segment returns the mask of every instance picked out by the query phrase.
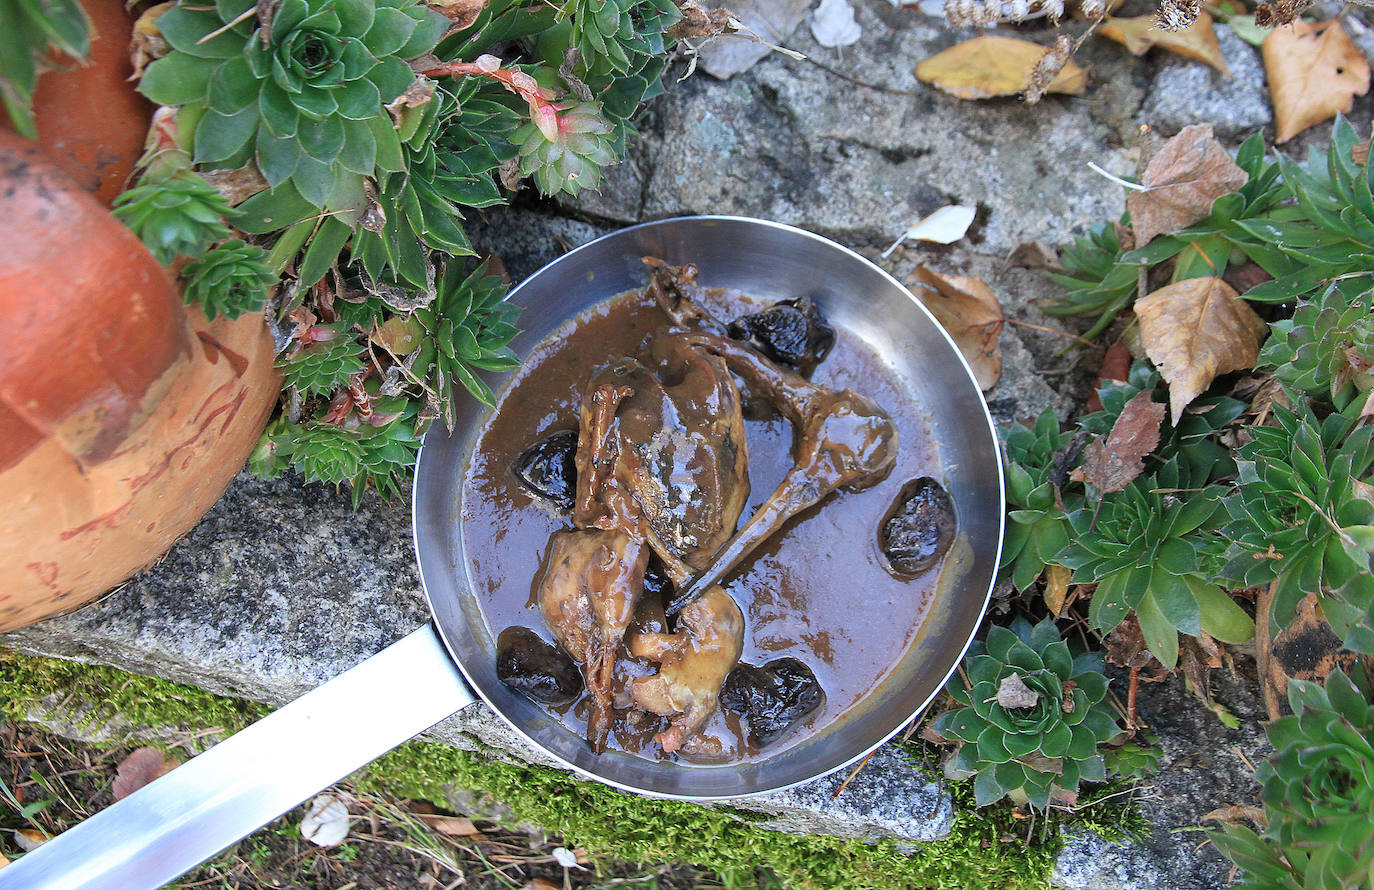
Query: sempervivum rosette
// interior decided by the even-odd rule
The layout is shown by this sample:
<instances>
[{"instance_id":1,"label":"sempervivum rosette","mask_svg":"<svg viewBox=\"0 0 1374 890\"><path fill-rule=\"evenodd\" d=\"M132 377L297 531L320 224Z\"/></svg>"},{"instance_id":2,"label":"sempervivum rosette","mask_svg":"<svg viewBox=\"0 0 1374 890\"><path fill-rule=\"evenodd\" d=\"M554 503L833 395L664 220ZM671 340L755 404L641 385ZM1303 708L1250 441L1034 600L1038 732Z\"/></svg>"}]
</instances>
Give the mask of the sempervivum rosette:
<instances>
[{"instance_id":1,"label":"sempervivum rosette","mask_svg":"<svg viewBox=\"0 0 1374 890\"><path fill-rule=\"evenodd\" d=\"M400 96L416 77L404 60L430 52L447 27L448 19L411 0L284 0L268 21L258 14L252 0L218 0L214 5L182 2L155 20L172 52L148 66L138 88L155 103L184 106L181 127L194 126L193 159L200 166L235 169L252 161L273 189L287 183L313 207L333 209L362 206L364 176L403 168L399 140L385 105Z\"/></svg>"},{"instance_id":2,"label":"sempervivum rosette","mask_svg":"<svg viewBox=\"0 0 1374 890\"><path fill-rule=\"evenodd\" d=\"M1098 747L1121 733L1105 700L1107 681L1102 672L1102 657L1094 652L1074 656L1049 617L1034 626L1019 617L1010 628L992 626L984 643L974 643L964 664L970 687L956 677L946 689L962 707L943 713L934 724L936 732L962 743L945 768L953 778L976 774L974 789L979 807L1009 796L1014 801L1045 809L1052 797L1078 791L1080 779L1099 782L1105 778L1105 765Z\"/></svg>"}]
</instances>

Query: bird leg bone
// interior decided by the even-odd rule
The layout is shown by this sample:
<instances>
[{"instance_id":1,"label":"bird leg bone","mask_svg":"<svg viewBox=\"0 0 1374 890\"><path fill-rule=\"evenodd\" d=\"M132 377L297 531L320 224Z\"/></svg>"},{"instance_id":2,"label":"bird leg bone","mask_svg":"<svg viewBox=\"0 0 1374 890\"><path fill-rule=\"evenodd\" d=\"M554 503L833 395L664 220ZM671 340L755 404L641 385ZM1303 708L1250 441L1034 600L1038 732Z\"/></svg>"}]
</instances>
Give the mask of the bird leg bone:
<instances>
[{"instance_id":1,"label":"bird leg bone","mask_svg":"<svg viewBox=\"0 0 1374 890\"><path fill-rule=\"evenodd\" d=\"M730 370L741 377L756 395L773 403L794 427L794 466L757 512L716 554L710 566L691 579L667 608L668 616L676 615L737 567L751 552L797 514L819 502L837 488L862 489L877 483L890 471L897 453L897 430L881 407L866 397L848 390L834 390L814 384L800 376L775 365L746 344L707 333L688 334L694 343L724 359Z\"/></svg>"},{"instance_id":2,"label":"bird leg bone","mask_svg":"<svg viewBox=\"0 0 1374 890\"><path fill-rule=\"evenodd\" d=\"M744 630L743 615L734 600L716 585L683 609L676 634L632 633L625 640L632 656L648 658L660 662L657 675L633 679L630 691L637 705L648 712L670 717L670 726L653 737L667 754L697 743L696 736L715 712L720 688L740 657Z\"/></svg>"}]
</instances>

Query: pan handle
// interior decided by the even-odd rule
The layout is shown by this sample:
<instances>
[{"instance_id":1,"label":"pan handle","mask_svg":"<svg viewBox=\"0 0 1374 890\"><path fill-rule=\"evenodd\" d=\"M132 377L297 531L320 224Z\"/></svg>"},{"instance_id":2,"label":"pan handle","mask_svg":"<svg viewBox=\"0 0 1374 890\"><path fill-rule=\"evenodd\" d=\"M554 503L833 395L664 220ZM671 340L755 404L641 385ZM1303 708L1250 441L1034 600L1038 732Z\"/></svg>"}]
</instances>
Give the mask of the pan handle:
<instances>
[{"instance_id":1,"label":"pan handle","mask_svg":"<svg viewBox=\"0 0 1374 890\"><path fill-rule=\"evenodd\" d=\"M51 840L0 870L0 889L23 890L152 890L165 884L322 789L475 700L430 623L406 637Z\"/></svg>"}]
</instances>

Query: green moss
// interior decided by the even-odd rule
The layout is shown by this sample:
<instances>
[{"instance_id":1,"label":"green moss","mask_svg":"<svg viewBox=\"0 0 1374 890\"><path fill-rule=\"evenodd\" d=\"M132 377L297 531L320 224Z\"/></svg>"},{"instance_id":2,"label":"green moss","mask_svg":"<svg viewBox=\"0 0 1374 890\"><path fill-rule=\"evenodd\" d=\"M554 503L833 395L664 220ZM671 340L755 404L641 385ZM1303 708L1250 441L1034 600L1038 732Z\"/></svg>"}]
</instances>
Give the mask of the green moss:
<instances>
[{"instance_id":1,"label":"green moss","mask_svg":"<svg viewBox=\"0 0 1374 890\"><path fill-rule=\"evenodd\" d=\"M891 840L870 844L854 840L782 834L739 821L726 813L688 803L640 798L548 768L497 762L434 743L410 742L374 762L362 782L373 790L444 803L451 788L487 793L511 808L520 820L536 823L593 853L631 862L686 862L715 871L728 887L756 886L761 872L770 872L790 888L980 888L1014 890L1045 887L1054 849L1052 843L1023 845L1008 811L997 810L994 818L961 806L951 835L905 856Z\"/></svg>"},{"instance_id":2,"label":"green moss","mask_svg":"<svg viewBox=\"0 0 1374 890\"><path fill-rule=\"evenodd\" d=\"M131 724L196 729L216 727L232 733L265 715L271 708L254 702L216 695L196 687L124 672L113 668L60 659L34 657L0 649L0 712L10 719L25 720L30 706L52 695L60 696L62 710L74 712L79 706L89 708L80 721L86 725L97 725L117 715Z\"/></svg>"},{"instance_id":3,"label":"green moss","mask_svg":"<svg viewBox=\"0 0 1374 890\"><path fill-rule=\"evenodd\" d=\"M729 808L710 809L689 803L641 798L543 767L509 764L434 743L411 741L379 759L353 778L365 790L446 803L452 788L485 793L509 806L517 820L535 823L596 855L637 863L685 862L715 871L727 887L757 886L762 879L775 878L788 888L929 888L933 890L1027 890L1045 887L1058 840L1054 824L1032 828L1004 806L975 810L967 783L951 786L957 811L951 835L906 855L891 840L877 843L778 833L733 817ZM119 714L133 723L186 728L220 727L235 730L267 712L266 706L220 696L192 687L102 667L0 651L0 706L11 719L24 719L28 704L55 694L61 696L67 709L96 703L87 719L93 721ZM1076 821L1110 838L1132 833L1144 822L1113 809L1089 807Z\"/></svg>"}]
</instances>

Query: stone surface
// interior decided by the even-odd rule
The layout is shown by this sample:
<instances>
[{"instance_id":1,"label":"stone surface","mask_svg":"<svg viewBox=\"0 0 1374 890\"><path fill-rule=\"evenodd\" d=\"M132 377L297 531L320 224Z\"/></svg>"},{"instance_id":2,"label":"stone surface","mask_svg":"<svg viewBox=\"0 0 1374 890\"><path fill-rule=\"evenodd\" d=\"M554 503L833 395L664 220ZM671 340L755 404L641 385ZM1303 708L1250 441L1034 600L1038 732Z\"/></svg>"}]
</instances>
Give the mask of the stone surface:
<instances>
[{"instance_id":1,"label":"stone surface","mask_svg":"<svg viewBox=\"0 0 1374 890\"><path fill-rule=\"evenodd\" d=\"M1236 658L1237 675L1221 670L1212 672L1215 701L1238 719L1239 728L1230 730L1175 677L1161 683L1140 683L1137 712L1148 727L1159 736L1162 750L1161 770L1143 788L1136 804L1152 826L1145 840L1109 843L1088 831L1067 836L1051 879L1054 886L1070 890L1203 890L1228 886L1231 863L1205 841L1204 828L1217 828L1216 823L1204 823L1202 818L1214 809L1237 804L1257 806L1259 787L1252 777L1252 767L1271 752L1260 723L1268 717L1258 696L1253 660ZM1125 677L1118 673L1112 682L1120 696Z\"/></svg>"},{"instance_id":2,"label":"stone surface","mask_svg":"<svg viewBox=\"0 0 1374 890\"><path fill-rule=\"evenodd\" d=\"M1200 62L1173 57L1156 75L1140 113L1140 121L1170 135L1191 124L1211 123L1216 134L1222 138L1243 137L1266 126L1272 119L1263 66L1258 50L1240 38L1226 24L1218 23L1213 26L1221 49L1231 73L1229 78L1210 66Z\"/></svg>"},{"instance_id":3,"label":"stone surface","mask_svg":"<svg viewBox=\"0 0 1374 890\"><path fill-rule=\"evenodd\" d=\"M740 36L726 36L701 41L697 48L700 68L714 77L724 80L746 71L774 51L766 44L785 45L803 18L812 0L742 0L727 6L737 19L756 35L757 39Z\"/></svg>"}]
</instances>

